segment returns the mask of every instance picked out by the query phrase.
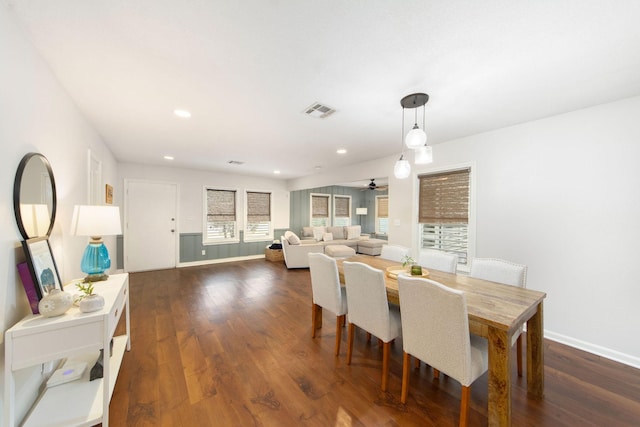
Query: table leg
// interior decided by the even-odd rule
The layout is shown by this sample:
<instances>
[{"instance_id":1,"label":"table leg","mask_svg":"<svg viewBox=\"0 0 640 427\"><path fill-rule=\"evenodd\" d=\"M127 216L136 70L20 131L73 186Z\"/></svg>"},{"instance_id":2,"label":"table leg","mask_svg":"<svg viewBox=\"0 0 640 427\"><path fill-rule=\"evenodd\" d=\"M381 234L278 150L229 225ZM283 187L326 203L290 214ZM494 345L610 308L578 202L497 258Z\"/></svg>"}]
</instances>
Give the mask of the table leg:
<instances>
[{"instance_id":1,"label":"table leg","mask_svg":"<svg viewBox=\"0 0 640 427\"><path fill-rule=\"evenodd\" d=\"M527 384L528 394L537 398L542 398L544 391L544 364L543 341L543 303L540 302L535 313L527 322Z\"/></svg>"},{"instance_id":2,"label":"table leg","mask_svg":"<svg viewBox=\"0 0 640 427\"><path fill-rule=\"evenodd\" d=\"M496 329L489 326L488 333L488 352L489 350L488 367L488 426L511 426L511 393L510 362L511 358L510 343L509 337L506 331Z\"/></svg>"}]
</instances>

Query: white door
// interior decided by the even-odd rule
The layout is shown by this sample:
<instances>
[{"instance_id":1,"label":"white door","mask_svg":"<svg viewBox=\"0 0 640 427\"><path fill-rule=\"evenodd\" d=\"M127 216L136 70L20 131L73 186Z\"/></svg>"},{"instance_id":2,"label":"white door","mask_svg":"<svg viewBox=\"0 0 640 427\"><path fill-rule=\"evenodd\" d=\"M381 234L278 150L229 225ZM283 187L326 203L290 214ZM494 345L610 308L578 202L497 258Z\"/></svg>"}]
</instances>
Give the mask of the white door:
<instances>
[{"instance_id":1,"label":"white door","mask_svg":"<svg viewBox=\"0 0 640 427\"><path fill-rule=\"evenodd\" d=\"M176 267L176 249L178 245L177 214L177 184L142 181L125 180L125 202L124 263L126 271L132 272L172 268Z\"/></svg>"}]
</instances>

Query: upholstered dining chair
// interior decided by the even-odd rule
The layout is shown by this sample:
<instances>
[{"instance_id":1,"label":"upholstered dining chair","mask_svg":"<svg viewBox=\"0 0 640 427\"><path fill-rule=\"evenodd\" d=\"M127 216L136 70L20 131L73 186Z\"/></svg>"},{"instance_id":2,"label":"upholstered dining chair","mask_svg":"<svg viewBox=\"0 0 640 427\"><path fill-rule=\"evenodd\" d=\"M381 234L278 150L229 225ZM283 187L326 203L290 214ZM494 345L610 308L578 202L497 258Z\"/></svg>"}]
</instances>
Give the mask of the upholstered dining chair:
<instances>
[{"instance_id":1,"label":"upholstered dining chair","mask_svg":"<svg viewBox=\"0 0 640 427\"><path fill-rule=\"evenodd\" d=\"M383 344L383 356L381 390L386 391L387 387L390 346L391 341L401 335L401 327L400 312L396 308L390 309L387 298L383 272L362 263L345 261L343 265L349 310L348 319L348 336L347 363L351 365L355 326L359 327L378 338Z\"/></svg>"},{"instance_id":2,"label":"upholstered dining chair","mask_svg":"<svg viewBox=\"0 0 640 427\"><path fill-rule=\"evenodd\" d=\"M488 370L488 345L486 340L469 333L468 315L465 294L461 291L455 290L428 279L398 276L400 304L402 311L403 345L403 368L401 402L406 404L408 393L411 356L418 358L433 367L435 377L441 371L461 384L462 388L460 410L460 426L467 426L470 387L473 382Z\"/></svg>"},{"instance_id":3,"label":"upholstered dining chair","mask_svg":"<svg viewBox=\"0 0 640 427\"><path fill-rule=\"evenodd\" d=\"M382 246L380 257L386 259L399 262L402 262L402 258L407 255L409 255L410 250L406 247L398 245L391 245L387 244Z\"/></svg>"},{"instance_id":4,"label":"upholstered dining chair","mask_svg":"<svg viewBox=\"0 0 640 427\"><path fill-rule=\"evenodd\" d=\"M318 318L318 314L323 308L335 314L336 316L336 331L335 356L339 355L342 333L342 329L345 324L345 316L347 312L347 301L345 293L345 288L340 285L337 266L335 259L321 253L308 253L313 298L312 305L312 338L316 337L316 323Z\"/></svg>"},{"instance_id":5,"label":"upholstered dining chair","mask_svg":"<svg viewBox=\"0 0 640 427\"><path fill-rule=\"evenodd\" d=\"M456 273L458 261L458 255L447 253L435 250L424 250L420 252L418 263L419 265L427 269L432 269L450 273Z\"/></svg>"},{"instance_id":6,"label":"upholstered dining chair","mask_svg":"<svg viewBox=\"0 0 640 427\"><path fill-rule=\"evenodd\" d=\"M504 284L526 288L527 266L496 258L475 258L472 262L470 276L472 277ZM522 376L522 336L523 328L521 327L512 337L511 345L516 344L517 360L517 370L518 376Z\"/></svg>"}]
</instances>

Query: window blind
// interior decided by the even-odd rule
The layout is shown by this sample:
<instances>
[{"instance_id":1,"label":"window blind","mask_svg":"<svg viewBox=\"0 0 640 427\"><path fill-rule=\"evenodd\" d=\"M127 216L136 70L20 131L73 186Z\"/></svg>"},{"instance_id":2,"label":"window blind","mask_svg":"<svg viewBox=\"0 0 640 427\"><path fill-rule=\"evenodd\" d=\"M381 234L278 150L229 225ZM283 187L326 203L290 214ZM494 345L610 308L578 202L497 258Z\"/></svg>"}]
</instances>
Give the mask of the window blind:
<instances>
[{"instance_id":1,"label":"window blind","mask_svg":"<svg viewBox=\"0 0 640 427\"><path fill-rule=\"evenodd\" d=\"M336 196L335 199L335 217L350 217L350 198L346 197L342 197Z\"/></svg>"},{"instance_id":2,"label":"window blind","mask_svg":"<svg viewBox=\"0 0 640 427\"><path fill-rule=\"evenodd\" d=\"M378 197L377 199L376 197L377 205L377 214L378 218L388 218L388 197Z\"/></svg>"},{"instance_id":3,"label":"window blind","mask_svg":"<svg viewBox=\"0 0 640 427\"><path fill-rule=\"evenodd\" d=\"M247 191L247 221L251 223L270 221L271 209L270 205L271 203L271 193L257 192L251 192Z\"/></svg>"},{"instance_id":4,"label":"window blind","mask_svg":"<svg viewBox=\"0 0 640 427\"><path fill-rule=\"evenodd\" d=\"M312 218L325 218L329 217L329 196L312 196Z\"/></svg>"},{"instance_id":5,"label":"window blind","mask_svg":"<svg viewBox=\"0 0 640 427\"><path fill-rule=\"evenodd\" d=\"M468 223L469 209L469 183L470 169L459 170L419 176L419 223L435 223L439 224L462 223Z\"/></svg>"},{"instance_id":6,"label":"window blind","mask_svg":"<svg viewBox=\"0 0 640 427\"><path fill-rule=\"evenodd\" d=\"M222 221L236 221L236 191L230 190L223 190L207 189L207 222Z\"/></svg>"}]
</instances>

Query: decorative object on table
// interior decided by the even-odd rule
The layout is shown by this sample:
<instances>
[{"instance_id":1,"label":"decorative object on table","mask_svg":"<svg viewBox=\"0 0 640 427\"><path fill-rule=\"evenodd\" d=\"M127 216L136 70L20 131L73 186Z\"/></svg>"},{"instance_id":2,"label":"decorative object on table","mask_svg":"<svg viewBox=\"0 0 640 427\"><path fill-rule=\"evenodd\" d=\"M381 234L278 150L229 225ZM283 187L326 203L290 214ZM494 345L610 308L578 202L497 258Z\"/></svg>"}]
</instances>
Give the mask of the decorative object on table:
<instances>
[{"instance_id":1,"label":"decorative object on table","mask_svg":"<svg viewBox=\"0 0 640 427\"><path fill-rule=\"evenodd\" d=\"M47 237L39 237L37 238L29 239L22 242L23 247L27 261L27 265L39 299L42 299L47 293L46 289L50 286L57 289L62 290L62 286L51 248Z\"/></svg>"},{"instance_id":2,"label":"decorative object on table","mask_svg":"<svg viewBox=\"0 0 640 427\"><path fill-rule=\"evenodd\" d=\"M96 362L92 368L91 367L90 376L90 381L92 381L96 379L103 378L103 365L104 353L103 349L100 349L100 353L98 358Z\"/></svg>"},{"instance_id":3,"label":"decorative object on table","mask_svg":"<svg viewBox=\"0 0 640 427\"><path fill-rule=\"evenodd\" d=\"M55 317L64 314L73 304L73 296L69 293L53 287L53 285L47 285L47 294L39 301L38 308L39 312L45 317Z\"/></svg>"},{"instance_id":4,"label":"decorative object on table","mask_svg":"<svg viewBox=\"0 0 640 427\"><path fill-rule=\"evenodd\" d=\"M407 255L403 255L401 259L402 263L402 267L405 268L409 267L414 264L415 264L415 261L411 256Z\"/></svg>"},{"instance_id":5,"label":"decorative object on table","mask_svg":"<svg viewBox=\"0 0 640 427\"><path fill-rule=\"evenodd\" d=\"M413 264L412 266L411 264L411 275L414 276L422 276L422 268L421 266L417 264Z\"/></svg>"},{"instance_id":6,"label":"decorative object on table","mask_svg":"<svg viewBox=\"0 0 640 427\"><path fill-rule=\"evenodd\" d=\"M432 149L427 144L427 136L425 132L425 106L429 99L429 95L422 93L413 93L402 98L400 102L402 107L402 140L403 140L401 156L394 166L394 176L398 179L403 179L409 176L411 168L408 160L404 159L404 147L415 150L415 164L424 164L431 163L433 158L432 153ZM413 128L405 135L405 128L404 121L405 109L415 109L415 119ZM422 130L417 123L417 111L419 107L423 107L423 123Z\"/></svg>"},{"instance_id":7,"label":"decorative object on table","mask_svg":"<svg viewBox=\"0 0 640 427\"><path fill-rule=\"evenodd\" d=\"M33 314L39 314L38 304L39 300L33 280L28 267L27 262L23 262L16 265L27 296L31 310Z\"/></svg>"},{"instance_id":8,"label":"decorative object on table","mask_svg":"<svg viewBox=\"0 0 640 427\"><path fill-rule=\"evenodd\" d=\"M94 293L94 287L93 282L82 282L75 285L82 293L77 299L79 303L79 308L82 313L87 313L99 310L104 307L105 301L103 296Z\"/></svg>"},{"instance_id":9,"label":"decorative object on table","mask_svg":"<svg viewBox=\"0 0 640 427\"><path fill-rule=\"evenodd\" d=\"M411 275L411 271L407 271L406 267L398 266L393 266L391 267L387 267L386 270L386 275L391 278L396 280L399 275ZM420 276L423 277L427 277L429 276L429 272L427 269L421 268L421 272Z\"/></svg>"},{"instance_id":10,"label":"decorative object on table","mask_svg":"<svg viewBox=\"0 0 640 427\"><path fill-rule=\"evenodd\" d=\"M105 272L111 265L111 261L109 257L108 251L102 240L102 236L121 234L121 228L119 208L116 206L96 206L76 205L74 209L71 227L71 234L78 236L89 236L91 239L84 253L81 263L81 270L87 274L84 281L100 281L105 280L109 277Z\"/></svg>"},{"instance_id":11,"label":"decorative object on table","mask_svg":"<svg viewBox=\"0 0 640 427\"><path fill-rule=\"evenodd\" d=\"M81 378L87 366L87 364L83 362L78 363L66 364L61 368L56 370L48 380L46 384L46 388L52 387L74 381Z\"/></svg>"}]
</instances>

